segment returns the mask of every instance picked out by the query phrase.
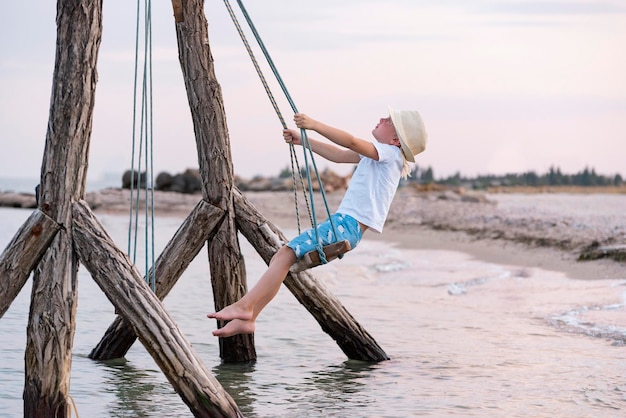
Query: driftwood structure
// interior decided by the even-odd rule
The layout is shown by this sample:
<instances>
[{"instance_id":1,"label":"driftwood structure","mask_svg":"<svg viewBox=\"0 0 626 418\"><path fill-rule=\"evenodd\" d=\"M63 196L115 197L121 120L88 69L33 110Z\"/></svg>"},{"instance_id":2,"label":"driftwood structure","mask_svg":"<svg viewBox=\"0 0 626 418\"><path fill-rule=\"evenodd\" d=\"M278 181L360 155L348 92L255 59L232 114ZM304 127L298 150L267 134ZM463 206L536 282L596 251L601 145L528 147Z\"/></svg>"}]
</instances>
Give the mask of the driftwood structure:
<instances>
[{"instance_id":1,"label":"driftwood structure","mask_svg":"<svg viewBox=\"0 0 626 418\"><path fill-rule=\"evenodd\" d=\"M29 277L34 271L25 360L24 417L70 416L69 391L72 350L77 302L77 275L79 263L84 265L119 314L90 356L95 359L122 358L138 337L195 416L241 416L238 406L207 369L161 303L206 241L216 310L234 302L246 292L245 266L237 236L239 230L268 264L284 237L277 227L264 218L234 185L232 160L221 91L214 73L203 0L172 0L181 64L194 126L202 184L202 199L170 241L152 268L156 279L156 291L152 291L128 257L115 245L84 200L89 146L97 78L96 66L102 30L102 0L58 0L56 57L49 120L42 166L38 207L19 230L0 256L0 317L4 314ZM331 293L307 271L289 274L284 283L350 359L381 361L389 357ZM220 339L220 357L226 362L256 360L253 334Z\"/></svg>"}]
</instances>

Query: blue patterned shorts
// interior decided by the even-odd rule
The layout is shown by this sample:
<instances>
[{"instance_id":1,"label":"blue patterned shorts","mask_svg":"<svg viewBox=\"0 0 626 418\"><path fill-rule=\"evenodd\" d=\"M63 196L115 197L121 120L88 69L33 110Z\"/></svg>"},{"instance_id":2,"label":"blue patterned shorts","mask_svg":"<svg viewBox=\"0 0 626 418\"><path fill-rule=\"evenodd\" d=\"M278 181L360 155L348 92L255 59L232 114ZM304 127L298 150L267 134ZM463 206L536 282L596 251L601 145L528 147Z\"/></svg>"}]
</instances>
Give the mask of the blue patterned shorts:
<instances>
[{"instance_id":1,"label":"blue patterned shorts","mask_svg":"<svg viewBox=\"0 0 626 418\"><path fill-rule=\"evenodd\" d=\"M352 216L335 213L331 218L317 225L318 235L320 243L323 246L339 241L348 240L353 250L356 247L363 236L363 232L358 222ZM315 240L316 235L312 227L290 241L287 246L291 248L299 259L305 254L316 249ZM339 236L335 239L332 226L333 226ZM332 218L332 225L330 220Z\"/></svg>"}]
</instances>

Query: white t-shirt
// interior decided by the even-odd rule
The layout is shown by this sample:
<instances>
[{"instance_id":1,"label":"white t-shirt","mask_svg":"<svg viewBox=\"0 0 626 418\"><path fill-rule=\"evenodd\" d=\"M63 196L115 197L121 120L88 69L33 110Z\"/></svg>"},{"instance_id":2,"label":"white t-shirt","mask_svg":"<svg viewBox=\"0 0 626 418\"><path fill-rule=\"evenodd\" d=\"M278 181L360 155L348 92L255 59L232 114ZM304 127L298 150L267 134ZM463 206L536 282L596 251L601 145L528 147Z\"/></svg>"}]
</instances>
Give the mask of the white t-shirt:
<instances>
[{"instance_id":1,"label":"white t-shirt","mask_svg":"<svg viewBox=\"0 0 626 418\"><path fill-rule=\"evenodd\" d=\"M349 215L375 231L381 233L392 201L398 187L403 165L403 160L400 147L374 142L379 157L378 161L362 156L360 161L351 179L345 195L336 213Z\"/></svg>"}]
</instances>

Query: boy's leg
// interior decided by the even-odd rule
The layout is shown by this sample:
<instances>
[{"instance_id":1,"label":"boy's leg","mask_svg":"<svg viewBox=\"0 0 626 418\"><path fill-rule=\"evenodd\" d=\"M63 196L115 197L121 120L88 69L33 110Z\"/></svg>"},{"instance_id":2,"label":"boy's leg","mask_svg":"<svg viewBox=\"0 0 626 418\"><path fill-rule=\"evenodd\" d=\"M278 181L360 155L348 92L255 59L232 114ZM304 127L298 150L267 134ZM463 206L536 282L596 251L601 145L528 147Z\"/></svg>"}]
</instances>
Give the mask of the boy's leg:
<instances>
[{"instance_id":1,"label":"boy's leg","mask_svg":"<svg viewBox=\"0 0 626 418\"><path fill-rule=\"evenodd\" d=\"M255 320L262 309L275 297L291 266L296 260L295 254L291 248L284 246L273 257L266 271L252 289L238 301L226 307L218 312L206 315L210 318L222 320L231 320L238 319L244 321Z\"/></svg>"}]
</instances>

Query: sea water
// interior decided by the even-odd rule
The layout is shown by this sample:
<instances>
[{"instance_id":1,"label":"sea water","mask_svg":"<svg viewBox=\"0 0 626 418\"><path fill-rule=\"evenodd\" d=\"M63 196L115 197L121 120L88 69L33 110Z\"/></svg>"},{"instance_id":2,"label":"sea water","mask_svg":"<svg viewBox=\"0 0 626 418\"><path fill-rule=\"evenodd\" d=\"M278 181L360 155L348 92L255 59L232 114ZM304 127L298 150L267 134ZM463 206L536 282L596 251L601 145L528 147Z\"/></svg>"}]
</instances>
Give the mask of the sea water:
<instances>
[{"instance_id":1,"label":"sea water","mask_svg":"<svg viewBox=\"0 0 626 418\"><path fill-rule=\"evenodd\" d=\"M0 177L0 192L5 192L24 193L35 194L36 187L39 183L39 179L30 177ZM96 178L87 178L86 188L88 192L103 189L109 187L121 187L122 183L122 176L118 176L111 174L106 174Z\"/></svg>"},{"instance_id":2,"label":"sea water","mask_svg":"<svg viewBox=\"0 0 626 418\"><path fill-rule=\"evenodd\" d=\"M364 239L358 248L342 259L312 270L392 359L375 364L348 360L343 353L285 287L259 317L255 337L258 360L252 364L220 364L218 341L210 335L216 324L205 315L213 310L206 249L195 259L164 302L167 309L209 369L231 395L246 417L385 417L440 416L479 417L622 417L626 410L626 314L624 308L626 275L605 280L573 280L559 272L488 263L458 252L403 249L389 243ZM108 362L94 362L87 357L115 316L114 309L83 267L79 272L79 295L71 377L71 396L81 417L186 417L192 415L140 342L136 342L124 359ZM0 417L23 416L24 356L31 284L30 280L0 321ZM0 209L0 248L4 248L32 211L18 209ZM99 220L121 249L128 248L127 215L97 214ZM155 218L157 255L181 223L181 218L161 217ZM252 247L240 238L251 286L266 267ZM140 271L145 260L136 260Z\"/></svg>"}]
</instances>

